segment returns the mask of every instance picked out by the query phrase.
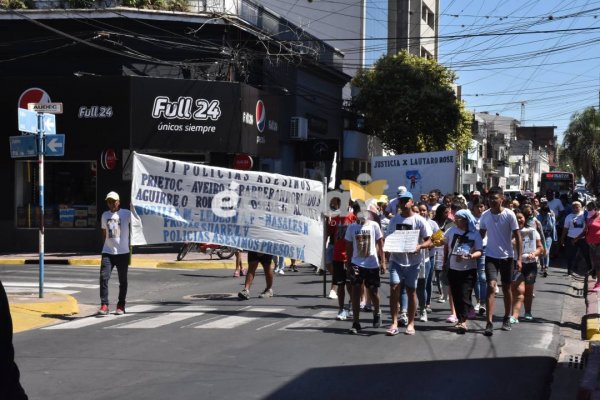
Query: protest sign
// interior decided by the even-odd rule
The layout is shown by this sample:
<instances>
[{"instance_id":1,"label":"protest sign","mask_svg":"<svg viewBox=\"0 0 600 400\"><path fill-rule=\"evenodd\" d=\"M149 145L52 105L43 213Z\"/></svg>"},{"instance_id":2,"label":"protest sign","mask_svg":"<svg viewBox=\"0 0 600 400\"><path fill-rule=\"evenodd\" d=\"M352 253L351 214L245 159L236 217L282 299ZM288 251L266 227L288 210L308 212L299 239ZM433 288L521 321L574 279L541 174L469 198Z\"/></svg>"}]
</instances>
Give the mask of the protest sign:
<instances>
[{"instance_id":1,"label":"protest sign","mask_svg":"<svg viewBox=\"0 0 600 400\"><path fill-rule=\"evenodd\" d=\"M419 238L420 230L396 230L385 238L384 246L383 250L387 252L410 253L414 253L416 249L419 242Z\"/></svg>"},{"instance_id":2,"label":"protest sign","mask_svg":"<svg viewBox=\"0 0 600 400\"><path fill-rule=\"evenodd\" d=\"M294 177L255 171L242 171L196 164L134 153L132 179L132 245L186 242L212 243L301 260L316 265L321 265L324 244L323 235L324 188L322 182Z\"/></svg>"}]
</instances>

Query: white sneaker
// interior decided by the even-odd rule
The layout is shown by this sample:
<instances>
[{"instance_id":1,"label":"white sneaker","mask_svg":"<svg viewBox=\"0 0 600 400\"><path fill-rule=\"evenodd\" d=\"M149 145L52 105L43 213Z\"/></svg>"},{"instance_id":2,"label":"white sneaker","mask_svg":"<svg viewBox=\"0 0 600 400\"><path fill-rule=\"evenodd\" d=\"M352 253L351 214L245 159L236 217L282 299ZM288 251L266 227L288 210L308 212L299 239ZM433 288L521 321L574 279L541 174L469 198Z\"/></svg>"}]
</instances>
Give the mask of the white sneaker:
<instances>
[{"instance_id":1,"label":"white sneaker","mask_svg":"<svg viewBox=\"0 0 600 400\"><path fill-rule=\"evenodd\" d=\"M285 273L283 269L279 269L275 272L280 275L285 275Z\"/></svg>"},{"instance_id":2,"label":"white sneaker","mask_svg":"<svg viewBox=\"0 0 600 400\"><path fill-rule=\"evenodd\" d=\"M479 311L480 307L480 303L477 303L474 307L474 311L477 312Z\"/></svg>"},{"instance_id":3,"label":"white sneaker","mask_svg":"<svg viewBox=\"0 0 600 400\"><path fill-rule=\"evenodd\" d=\"M400 314L399 319L399 325L403 327L408 325L408 319L407 314L403 312L403 313Z\"/></svg>"},{"instance_id":4,"label":"white sneaker","mask_svg":"<svg viewBox=\"0 0 600 400\"><path fill-rule=\"evenodd\" d=\"M345 321L348 317L348 312L344 309L338 312L336 319L340 321Z\"/></svg>"},{"instance_id":5,"label":"white sneaker","mask_svg":"<svg viewBox=\"0 0 600 400\"><path fill-rule=\"evenodd\" d=\"M498 294L499 292L499 288L497 285L495 288L495 294Z\"/></svg>"},{"instance_id":6,"label":"white sneaker","mask_svg":"<svg viewBox=\"0 0 600 400\"><path fill-rule=\"evenodd\" d=\"M445 297L440 296L436 301L436 302L440 303L444 303L447 301L443 298Z\"/></svg>"},{"instance_id":7,"label":"white sneaker","mask_svg":"<svg viewBox=\"0 0 600 400\"><path fill-rule=\"evenodd\" d=\"M329 296L328 294L327 298L332 299L338 299L338 297L336 291L332 289L331 291L330 289Z\"/></svg>"},{"instance_id":8,"label":"white sneaker","mask_svg":"<svg viewBox=\"0 0 600 400\"><path fill-rule=\"evenodd\" d=\"M427 322L428 320L427 311L425 310L421 310L419 320L422 322Z\"/></svg>"}]
</instances>

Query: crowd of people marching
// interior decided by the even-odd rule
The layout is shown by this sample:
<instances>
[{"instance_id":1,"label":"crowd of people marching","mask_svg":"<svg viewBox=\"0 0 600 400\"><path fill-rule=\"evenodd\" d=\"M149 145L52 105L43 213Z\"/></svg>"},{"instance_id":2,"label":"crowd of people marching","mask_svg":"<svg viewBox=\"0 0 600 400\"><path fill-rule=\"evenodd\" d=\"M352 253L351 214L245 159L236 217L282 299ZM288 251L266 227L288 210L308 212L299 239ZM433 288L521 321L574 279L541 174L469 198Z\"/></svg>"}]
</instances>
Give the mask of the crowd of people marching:
<instances>
[{"instance_id":1,"label":"crowd of people marching","mask_svg":"<svg viewBox=\"0 0 600 400\"><path fill-rule=\"evenodd\" d=\"M340 198L333 198L329 206L334 216L329 217L325 263L332 278L329 298L338 300L338 320L352 320L351 335L361 331L360 312L373 312L372 326L378 329L382 325L380 293L381 276L389 271L391 323L386 328L386 335L394 336L400 333L415 335L415 318L427 323L435 286L440 295L435 301L450 304L450 314L445 321L454 324L457 333L464 334L469 330L469 322L478 314L486 320L484 335L492 336L494 332L493 318L496 307L496 296L501 286L504 310L501 329L508 332L522 320L533 321L534 286L538 276L546 278L551 259L564 250L567 266L567 275L571 275L579 258L597 280L592 290L600 292L600 220L595 202L583 203L574 192L571 198L549 191L545 197L523 197L516 199L505 197L501 187L492 188L483 195L475 190L468 199L458 194L443 195L435 190L418 198L401 185L394 200L342 205ZM235 276L246 275L245 287L237 296L242 300L247 300L257 267L261 263L265 269L266 287L259 297L271 297L274 272L270 266L276 262L275 273L284 274L284 259L274 260L272 255L248 252L248 272L238 265ZM414 243L411 248L388 245L407 233ZM289 270L298 271L294 260Z\"/></svg>"}]
</instances>

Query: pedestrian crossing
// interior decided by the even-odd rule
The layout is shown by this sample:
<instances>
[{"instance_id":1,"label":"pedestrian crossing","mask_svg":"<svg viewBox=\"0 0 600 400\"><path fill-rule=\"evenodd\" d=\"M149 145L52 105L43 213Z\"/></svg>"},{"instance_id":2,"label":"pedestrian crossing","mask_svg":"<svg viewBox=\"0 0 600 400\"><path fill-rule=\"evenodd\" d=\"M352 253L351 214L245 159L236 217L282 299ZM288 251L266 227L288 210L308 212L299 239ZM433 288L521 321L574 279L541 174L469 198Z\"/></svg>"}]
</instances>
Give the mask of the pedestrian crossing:
<instances>
[{"instance_id":1,"label":"pedestrian crossing","mask_svg":"<svg viewBox=\"0 0 600 400\"><path fill-rule=\"evenodd\" d=\"M99 289L99 284L92 284L90 280L77 279L78 282L87 282L89 283L65 282L52 282L48 281L44 282L44 289L51 292L71 295L74 294L80 293L82 289L92 289L96 290ZM39 281L3 281L3 285L8 293L25 293L39 290ZM97 283L97 280L92 281Z\"/></svg>"},{"instance_id":2,"label":"pedestrian crossing","mask_svg":"<svg viewBox=\"0 0 600 400\"><path fill-rule=\"evenodd\" d=\"M154 329L169 327L189 328L203 330L230 330L242 327L258 331L271 328L280 331L299 331L316 332L335 324L344 324L335 319L337 312L333 310L320 310L311 315L292 315L298 312L297 308L290 308L290 314L285 308L277 307L259 307L249 306L238 308L221 308L193 305L171 308L160 305L146 304L129 306L125 315L118 316L113 314L101 317L93 315L42 328L44 330L73 330L93 327L97 329L129 329L133 330ZM340 325L340 329L347 329L346 325Z\"/></svg>"}]
</instances>

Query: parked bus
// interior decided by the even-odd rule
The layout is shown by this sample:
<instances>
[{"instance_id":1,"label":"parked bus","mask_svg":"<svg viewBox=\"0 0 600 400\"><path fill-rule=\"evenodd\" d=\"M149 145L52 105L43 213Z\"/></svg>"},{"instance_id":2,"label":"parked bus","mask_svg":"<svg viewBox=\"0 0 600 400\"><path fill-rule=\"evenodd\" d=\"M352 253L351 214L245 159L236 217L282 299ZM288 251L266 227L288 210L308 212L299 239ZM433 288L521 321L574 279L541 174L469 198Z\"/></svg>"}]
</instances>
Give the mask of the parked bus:
<instances>
[{"instance_id":1,"label":"parked bus","mask_svg":"<svg viewBox=\"0 0 600 400\"><path fill-rule=\"evenodd\" d=\"M575 186L575 179L573 173L569 172L552 171L550 172L542 173L541 178L541 185L540 190L543 195L545 195L549 189L560 194L570 194L574 190Z\"/></svg>"}]
</instances>

